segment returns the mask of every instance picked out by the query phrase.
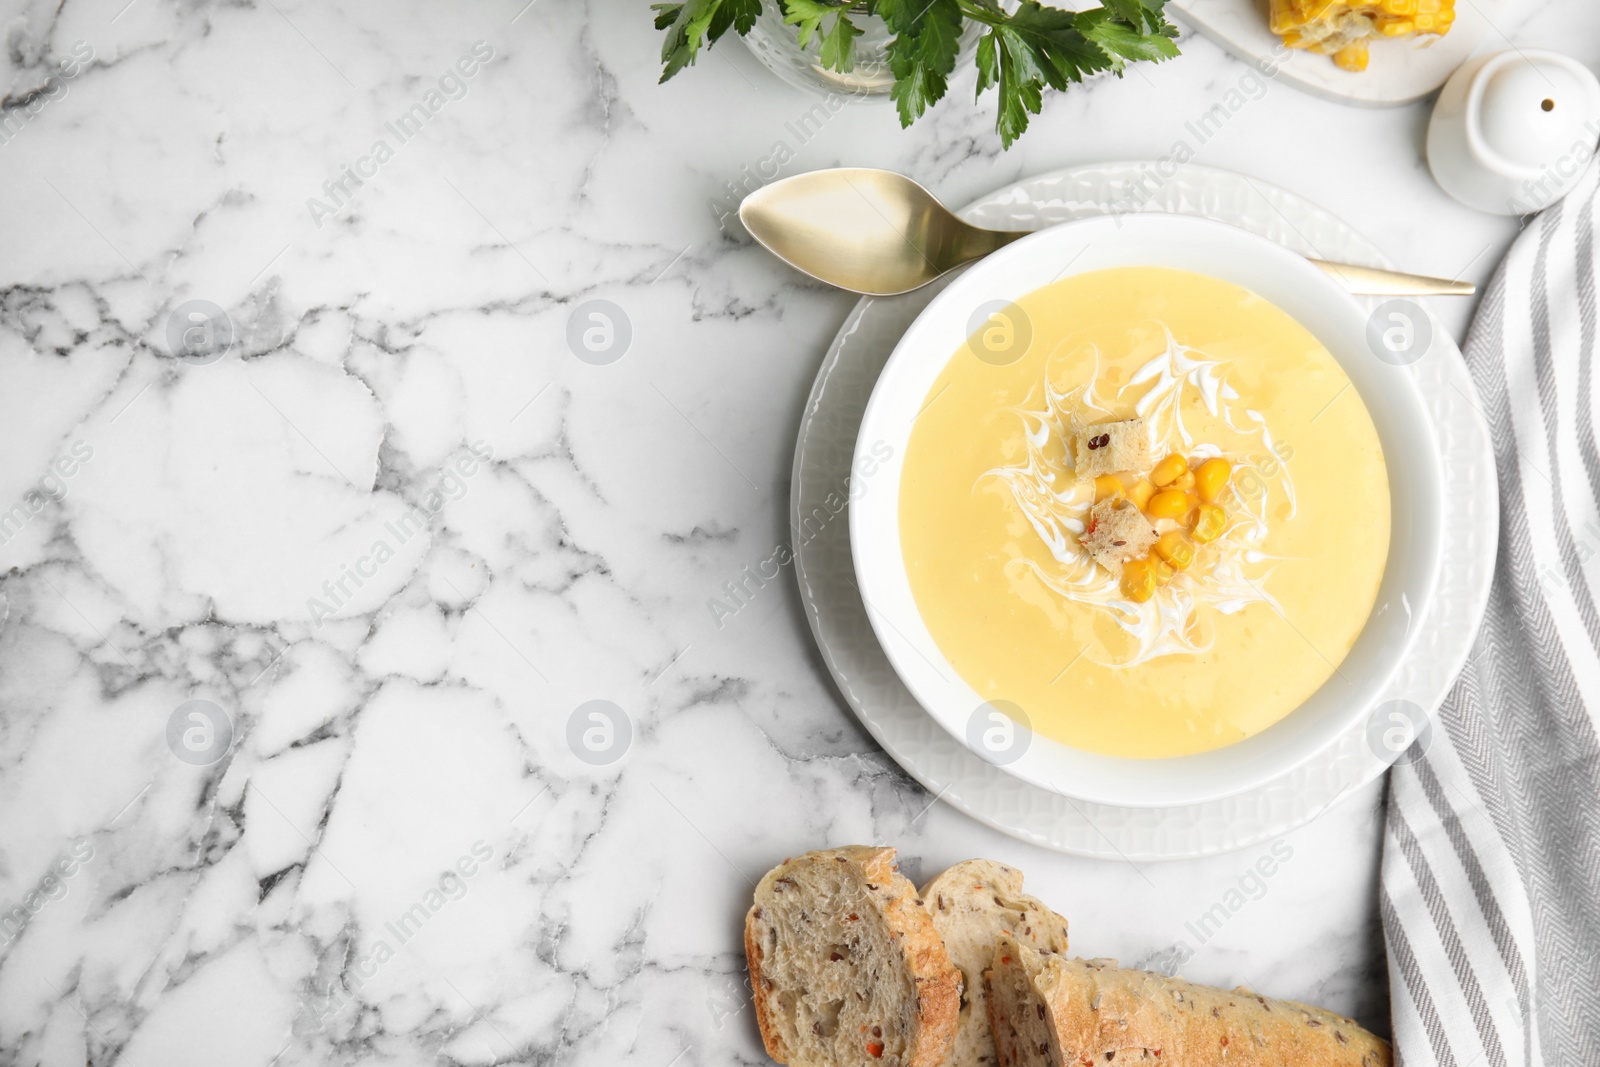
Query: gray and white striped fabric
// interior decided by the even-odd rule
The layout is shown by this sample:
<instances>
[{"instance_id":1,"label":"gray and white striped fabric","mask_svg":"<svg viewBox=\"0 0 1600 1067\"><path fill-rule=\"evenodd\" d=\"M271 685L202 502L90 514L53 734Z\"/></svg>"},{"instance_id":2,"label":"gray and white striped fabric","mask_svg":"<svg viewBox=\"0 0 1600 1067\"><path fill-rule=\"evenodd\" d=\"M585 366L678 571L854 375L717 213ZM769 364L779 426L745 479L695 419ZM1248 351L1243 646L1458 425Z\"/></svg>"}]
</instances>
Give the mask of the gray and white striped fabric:
<instances>
[{"instance_id":1,"label":"gray and white striped fabric","mask_svg":"<svg viewBox=\"0 0 1600 1067\"><path fill-rule=\"evenodd\" d=\"M1501 513L1499 554L1486 618L1469 663L1442 707L1428 744L1417 743L1391 775L1379 901L1387 941L1396 1057L1406 1067L1501 1067L1600 1064L1600 625L1600 455L1596 442L1596 248L1594 233L1599 169L1592 166L1576 191L1531 222L1491 281L1469 336L1466 355L1494 440Z\"/></svg>"}]
</instances>

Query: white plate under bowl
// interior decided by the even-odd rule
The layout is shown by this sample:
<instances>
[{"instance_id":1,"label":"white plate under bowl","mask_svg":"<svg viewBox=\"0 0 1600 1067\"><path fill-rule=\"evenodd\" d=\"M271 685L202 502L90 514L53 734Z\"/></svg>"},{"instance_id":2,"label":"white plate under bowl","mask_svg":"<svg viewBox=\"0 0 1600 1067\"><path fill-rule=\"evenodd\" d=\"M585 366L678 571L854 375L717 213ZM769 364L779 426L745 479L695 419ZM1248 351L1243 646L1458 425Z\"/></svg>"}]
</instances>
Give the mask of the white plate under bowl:
<instances>
[{"instance_id":1,"label":"white plate under bowl","mask_svg":"<svg viewBox=\"0 0 1600 1067\"><path fill-rule=\"evenodd\" d=\"M942 288L938 285L897 298L863 298L848 316L822 363L799 427L791 492L796 571L801 599L825 663L854 713L887 753L933 794L993 828L1043 847L1080 855L1140 861L1201 856L1249 846L1304 824L1342 797L1380 775L1394 758L1367 728L1388 723L1356 723L1331 746L1295 770L1244 794L1205 803L1161 808L1136 808L1085 802L1019 779L982 760L933 721L900 680L878 642L857 589L847 523L832 520L838 496L850 490L853 452L868 396L899 338ZM1413 650L1383 693L1384 702L1403 701L1431 715L1445 695L1469 652L1486 602L1496 547L1497 501L1492 493L1451 493L1443 501L1443 567ZM1242 175L1189 164L1161 188L1148 209L1214 218L1273 240L1299 254L1376 266L1395 266L1346 223L1290 192ZM968 206L961 214L972 222L996 228L1039 228L1081 217L1111 214L1116 206L1141 201L1140 184L1150 163L1124 162L1077 167L1008 185ZM1432 419L1435 450L1450 484L1493 485L1494 469L1487 428L1458 348L1431 318L1432 345L1403 371L1417 384Z\"/></svg>"},{"instance_id":2,"label":"white plate under bowl","mask_svg":"<svg viewBox=\"0 0 1600 1067\"><path fill-rule=\"evenodd\" d=\"M1000 764L1010 774L1081 800L1127 807L1164 807L1202 803L1246 791L1301 766L1367 715L1413 645L1434 589L1440 560L1442 488L1431 423L1415 382L1402 368L1375 355L1366 336L1369 314L1327 274L1278 244L1227 224L1186 215L1152 213L1076 220L1030 234L969 267L928 305L902 336L872 391L858 436L855 471L877 468L852 496L849 512L852 551L859 587L879 643L914 696L945 729L984 757L982 744L995 709L948 662L917 608L902 552L899 497L910 436L941 373L955 360L978 360L966 347L981 308L1012 303L1057 280L1118 267L1165 267L1214 277L1250 290L1293 317L1325 346L1345 371L1376 425L1388 471L1392 530L1385 571L1372 612L1346 657L1308 699L1268 729L1239 742L1202 753L1154 760L1114 757L1073 748L1026 727L1040 722L1043 709L1027 707ZM1060 687L1065 700L1082 699L1068 677ZM1049 348L1055 339L1036 336L1032 344ZM1064 648L1063 666L1081 650ZM1003 683L992 699L1009 700Z\"/></svg>"}]
</instances>

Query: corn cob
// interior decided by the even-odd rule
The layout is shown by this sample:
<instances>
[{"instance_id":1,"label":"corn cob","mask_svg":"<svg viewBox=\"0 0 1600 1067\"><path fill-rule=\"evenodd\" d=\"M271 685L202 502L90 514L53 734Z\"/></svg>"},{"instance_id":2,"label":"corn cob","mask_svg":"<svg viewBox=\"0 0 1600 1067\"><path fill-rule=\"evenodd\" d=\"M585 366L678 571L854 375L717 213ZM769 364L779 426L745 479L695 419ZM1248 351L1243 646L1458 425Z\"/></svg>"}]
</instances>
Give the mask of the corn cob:
<instances>
[{"instance_id":1,"label":"corn cob","mask_svg":"<svg viewBox=\"0 0 1600 1067\"><path fill-rule=\"evenodd\" d=\"M1270 0L1270 26L1288 47L1330 55L1339 67L1356 73L1365 69L1368 62L1368 44L1374 38L1432 35L1441 36L1448 32L1455 18L1455 0Z\"/></svg>"}]
</instances>

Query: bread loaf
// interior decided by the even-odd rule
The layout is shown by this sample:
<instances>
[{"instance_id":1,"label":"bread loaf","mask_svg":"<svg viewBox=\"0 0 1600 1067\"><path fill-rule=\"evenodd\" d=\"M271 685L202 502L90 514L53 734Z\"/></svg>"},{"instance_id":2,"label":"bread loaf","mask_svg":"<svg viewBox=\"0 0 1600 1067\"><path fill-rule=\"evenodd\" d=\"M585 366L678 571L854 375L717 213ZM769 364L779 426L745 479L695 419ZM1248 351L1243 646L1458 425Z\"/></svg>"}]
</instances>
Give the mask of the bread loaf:
<instances>
[{"instance_id":1,"label":"bread loaf","mask_svg":"<svg viewBox=\"0 0 1600 1067\"><path fill-rule=\"evenodd\" d=\"M1228 992L1149 972L1118 968L1113 961L1068 959L1039 953L1011 938L1000 938L985 978L991 1024L1001 1067L1121 1067L1127 1063L1173 1067L1391 1067L1389 1045L1350 1020L1318 1008L1267 998L1243 988Z\"/></svg>"},{"instance_id":2,"label":"bread loaf","mask_svg":"<svg viewBox=\"0 0 1600 1067\"><path fill-rule=\"evenodd\" d=\"M757 1020L767 1052L776 1062L801 1067L941 1067L953 1041L962 981L913 885L895 869L892 848L856 846L808 853L777 866L760 881L745 926L745 943Z\"/></svg>"}]
</instances>

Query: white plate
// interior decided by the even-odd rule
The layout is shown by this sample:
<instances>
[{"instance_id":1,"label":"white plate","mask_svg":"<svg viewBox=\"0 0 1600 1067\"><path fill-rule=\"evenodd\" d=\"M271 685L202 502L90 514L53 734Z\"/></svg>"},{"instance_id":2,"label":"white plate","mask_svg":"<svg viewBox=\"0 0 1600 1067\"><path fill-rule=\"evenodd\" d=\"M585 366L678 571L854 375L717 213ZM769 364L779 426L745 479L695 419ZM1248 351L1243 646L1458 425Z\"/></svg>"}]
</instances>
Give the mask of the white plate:
<instances>
[{"instance_id":1,"label":"white plate","mask_svg":"<svg viewBox=\"0 0 1600 1067\"><path fill-rule=\"evenodd\" d=\"M998 830L1043 846L1076 854L1138 860L1197 856L1246 847L1311 820L1345 793L1378 777L1388 763L1367 739L1367 722L1356 726L1322 754L1279 779L1239 796L1186 807L1128 808L1086 803L1028 784L979 759L930 718L896 675L875 637L856 588L847 524L807 518L848 492L851 461L865 404L885 361L910 324L944 283L902 297L863 299L846 319L823 362L803 416L796 448L791 500L797 577L804 607L825 661L857 717L900 765L933 793ZM1457 493L1446 496L1444 562L1433 605L1410 655L1382 698L1409 701L1431 713L1439 704L1469 652L1487 597L1496 546L1497 501L1492 493ZM1243 228L1304 254L1377 266L1393 266L1350 226L1291 193L1239 175L1193 165L1183 168L1148 201L1147 209L1205 216ZM1080 167L1019 182L983 198L961 213L972 222L997 228L1038 228L1075 218L1112 213L1111 205L1142 200L1137 187L1151 164L1129 162ZM1455 344L1435 321L1430 351L1410 367L1434 423L1446 485L1494 485L1493 457L1473 387Z\"/></svg>"},{"instance_id":2,"label":"white plate","mask_svg":"<svg viewBox=\"0 0 1600 1067\"><path fill-rule=\"evenodd\" d=\"M1327 56L1283 48L1280 39L1268 29L1267 0L1174 0L1167 10L1233 54L1252 63L1265 73L1277 67L1277 79L1327 99L1366 106L1395 106L1415 101L1437 90L1473 52L1491 27L1491 20L1504 21L1514 0L1457 0L1456 21L1444 37L1391 39L1372 42L1368 70L1358 73L1343 71Z\"/></svg>"},{"instance_id":3,"label":"white plate","mask_svg":"<svg viewBox=\"0 0 1600 1067\"><path fill-rule=\"evenodd\" d=\"M954 736L985 756L982 743L999 713L950 665L919 611L902 553L899 497L909 439L940 375L956 359L978 360L962 352L983 309L1020 300L1056 280L1116 267L1151 266L1196 272L1243 287L1285 312L1325 345L1364 402L1381 442L1388 474L1392 521L1387 560L1376 601L1352 648L1322 685L1287 716L1252 737L1207 752L1162 759L1130 759L1082 751L1028 729L1025 706L1020 723L998 718L1011 743L990 761L1034 785L1107 806L1164 807L1197 804L1245 792L1286 774L1335 742L1375 707L1415 641L1432 598L1440 560L1442 489L1432 423L1412 374L1373 353L1368 336L1370 311L1302 256L1236 226L1187 214L1148 214L1075 220L1019 239L968 268L931 302L903 336L878 378L861 425L853 470L871 473L850 496L851 547L859 588L881 646L917 701Z\"/></svg>"}]
</instances>

